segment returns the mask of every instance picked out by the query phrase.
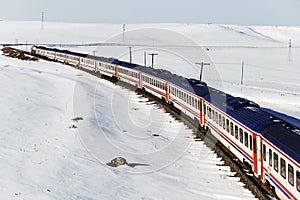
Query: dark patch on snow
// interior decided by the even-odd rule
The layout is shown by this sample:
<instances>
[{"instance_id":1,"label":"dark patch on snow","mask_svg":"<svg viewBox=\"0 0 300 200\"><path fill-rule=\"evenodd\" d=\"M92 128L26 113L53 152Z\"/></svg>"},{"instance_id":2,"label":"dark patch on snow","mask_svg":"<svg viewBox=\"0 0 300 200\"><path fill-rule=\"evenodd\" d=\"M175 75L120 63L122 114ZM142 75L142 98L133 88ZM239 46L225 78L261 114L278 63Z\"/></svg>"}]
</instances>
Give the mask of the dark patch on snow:
<instances>
[{"instance_id":1,"label":"dark patch on snow","mask_svg":"<svg viewBox=\"0 0 300 200\"><path fill-rule=\"evenodd\" d=\"M81 117L78 117L71 119L76 122L83 120L83 118Z\"/></svg>"}]
</instances>

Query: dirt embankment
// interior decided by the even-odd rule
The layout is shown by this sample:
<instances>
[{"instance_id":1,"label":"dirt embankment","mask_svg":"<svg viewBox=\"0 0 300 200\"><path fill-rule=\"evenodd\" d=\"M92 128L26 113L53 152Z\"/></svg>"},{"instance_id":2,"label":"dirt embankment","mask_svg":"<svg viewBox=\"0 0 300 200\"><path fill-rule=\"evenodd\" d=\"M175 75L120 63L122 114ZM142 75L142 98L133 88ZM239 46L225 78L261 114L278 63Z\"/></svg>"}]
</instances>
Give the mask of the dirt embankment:
<instances>
[{"instance_id":1,"label":"dirt embankment","mask_svg":"<svg viewBox=\"0 0 300 200\"><path fill-rule=\"evenodd\" d=\"M31 61L37 61L38 59L38 58L30 56L25 55L25 53L16 49L10 47L6 47L2 49L3 53L3 55L14 58L17 58L22 60Z\"/></svg>"}]
</instances>

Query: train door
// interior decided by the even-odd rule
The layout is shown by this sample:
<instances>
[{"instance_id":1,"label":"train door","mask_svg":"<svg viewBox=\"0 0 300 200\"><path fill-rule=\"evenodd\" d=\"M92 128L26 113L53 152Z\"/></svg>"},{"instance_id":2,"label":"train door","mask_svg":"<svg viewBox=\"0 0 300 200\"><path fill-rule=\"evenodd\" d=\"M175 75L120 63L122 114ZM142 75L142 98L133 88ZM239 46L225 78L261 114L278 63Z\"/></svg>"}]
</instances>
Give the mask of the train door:
<instances>
[{"instance_id":1,"label":"train door","mask_svg":"<svg viewBox=\"0 0 300 200\"><path fill-rule=\"evenodd\" d=\"M97 72L97 62L98 61L94 60L94 71Z\"/></svg>"},{"instance_id":2,"label":"train door","mask_svg":"<svg viewBox=\"0 0 300 200\"><path fill-rule=\"evenodd\" d=\"M203 106L203 100L201 97L199 100L199 107L200 115L200 119L199 124L200 122L201 127L203 127L205 122L204 117L203 109L204 111Z\"/></svg>"},{"instance_id":3,"label":"train door","mask_svg":"<svg viewBox=\"0 0 300 200\"><path fill-rule=\"evenodd\" d=\"M78 57L78 64L77 65L79 69L81 66L81 59L82 58Z\"/></svg>"},{"instance_id":4,"label":"train door","mask_svg":"<svg viewBox=\"0 0 300 200\"><path fill-rule=\"evenodd\" d=\"M141 90L142 86L142 73L140 72L138 72L138 77L139 81L138 88L140 88Z\"/></svg>"},{"instance_id":5,"label":"train door","mask_svg":"<svg viewBox=\"0 0 300 200\"><path fill-rule=\"evenodd\" d=\"M166 102L169 103L170 97L170 87L168 82L166 82Z\"/></svg>"},{"instance_id":6,"label":"train door","mask_svg":"<svg viewBox=\"0 0 300 200\"><path fill-rule=\"evenodd\" d=\"M262 147L261 137L255 134L253 134L253 159L254 163L253 168L254 173L256 176L260 176L262 171L261 166L262 168L262 162L261 148L262 150L261 145Z\"/></svg>"},{"instance_id":7,"label":"train door","mask_svg":"<svg viewBox=\"0 0 300 200\"><path fill-rule=\"evenodd\" d=\"M115 75L118 79L118 65L115 65Z\"/></svg>"}]
</instances>

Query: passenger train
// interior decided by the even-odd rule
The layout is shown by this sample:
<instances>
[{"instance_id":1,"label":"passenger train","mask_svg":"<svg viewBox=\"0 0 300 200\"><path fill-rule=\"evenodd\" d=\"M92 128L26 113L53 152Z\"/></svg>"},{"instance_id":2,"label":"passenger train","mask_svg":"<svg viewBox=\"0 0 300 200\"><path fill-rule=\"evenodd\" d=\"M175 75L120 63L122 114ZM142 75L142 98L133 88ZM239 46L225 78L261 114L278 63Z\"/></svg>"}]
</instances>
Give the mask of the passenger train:
<instances>
[{"instance_id":1,"label":"passenger train","mask_svg":"<svg viewBox=\"0 0 300 200\"><path fill-rule=\"evenodd\" d=\"M276 117L263 109L257 104L244 98L235 97L223 92L208 86L205 82L176 75L164 70L137 65L111 58L107 58L40 46L32 46L32 54L44 57L51 60L69 64L108 76L117 78L122 81L129 83L154 95L172 105L180 110L188 116L197 121L204 130L208 130L228 149L242 162L247 163L251 168L255 176L263 181L262 182L273 186L279 199L300 199L300 132L298 128Z\"/></svg>"}]
</instances>

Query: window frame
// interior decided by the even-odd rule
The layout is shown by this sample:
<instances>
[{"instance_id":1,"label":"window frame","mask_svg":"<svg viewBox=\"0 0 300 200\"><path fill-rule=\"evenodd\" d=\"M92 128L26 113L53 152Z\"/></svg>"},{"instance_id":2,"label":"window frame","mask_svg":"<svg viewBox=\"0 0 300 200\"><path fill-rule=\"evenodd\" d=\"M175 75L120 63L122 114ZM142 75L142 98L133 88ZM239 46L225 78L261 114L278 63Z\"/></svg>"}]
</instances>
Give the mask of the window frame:
<instances>
[{"instance_id":1,"label":"window frame","mask_svg":"<svg viewBox=\"0 0 300 200\"><path fill-rule=\"evenodd\" d=\"M263 144L262 156L264 161L266 161L266 146L267 145Z\"/></svg>"},{"instance_id":2,"label":"window frame","mask_svg":"<svg viewBox=\"0 0 300 200\"><path fill-rule=\"evenodd\" d=\"M293 165L292 167L289 163L288 166L288 181L290 184L290 185L294 186L294 170Z\"/></svg>"},{"instance_id":3,"label":"window frame","mask_svg":"<svg viewBox=\"0 0 300 200\"><path fill-rule=\"evenodd\" d=\"M296 173L296 188L299 193L300 191L300 173L298 170Z\"/></svg>"},{"instance_id":4,"label":"window frame","mask_svg":"<svg viewBox=\"0 0 300 200\"><path fill-rule=\"evenodd\" d=\"M286 161L282 158L280 158L280 173L283 178L286 179Z\"/></svg>"},{"instance_id":5,"label":"window frame","mask_svg":"<svg viewBox=\"0 0 300 200\"><path fill-rule=\"evenodd\" d=\"M243 136L244 132L242 128L239 128L239 139L242 144L244 139L243 137L244 135Z\"/></svg>"},{"instance_id":6,"label":"window frame","mask_svg":"<svg viewBox=\"0 0 300 200\"><path fill-rule=\"evenodd\" d=\"M273 167L276 172L278 172L279 167L278 164L278 154L275 152L273 152L274 166Z\"/></svg>"},{"instance_id":7,"label":"window frame","mask_svg":"<svg viewBox=\"0 0 300 200\"><path fill-rule=\"evenodd\" d=\"M272 161L273 157L273 154L272 149L269 149L269 166L272 167L273 165L273 159Z\"/></svg>"}]
</instances>

